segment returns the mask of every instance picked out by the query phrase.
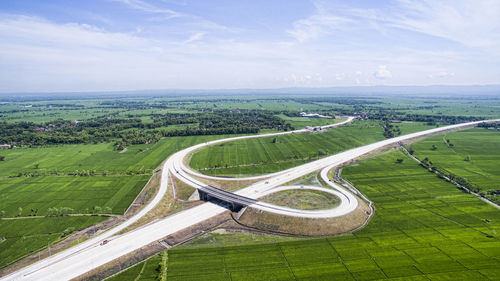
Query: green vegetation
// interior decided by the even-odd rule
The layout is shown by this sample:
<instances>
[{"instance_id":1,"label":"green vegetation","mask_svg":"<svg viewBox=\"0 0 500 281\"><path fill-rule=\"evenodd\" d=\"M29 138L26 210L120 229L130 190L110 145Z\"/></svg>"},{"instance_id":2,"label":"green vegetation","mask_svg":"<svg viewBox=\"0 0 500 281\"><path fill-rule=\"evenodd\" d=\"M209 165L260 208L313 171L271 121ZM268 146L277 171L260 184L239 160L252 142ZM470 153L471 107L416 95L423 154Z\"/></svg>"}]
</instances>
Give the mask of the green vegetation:
<instances>
[{"instance_id":1,"label":"green vegetation","mask_svg":"<svg viewBox=\"0 0 500 281\"><path fill-rule=\"evenodd\" d=\"M395 278L401 280L497 280L500 275L500 243L497 234L500 229L500 213L493 207L468 194L464 193L421 167L401 152L393 152L344 169L344 175L375 203L376 214L367 226L356 233L335 237L266 244L228 247L187 249L175 248L168 251L168 263L167 268L168 280L369 280ZM404 158L403 163L396 163L397 158Z\"/></svg>"},{"instance_id":2,"label":"green vegetation","mask_svg":"<svg viewBox=\"0 0 500 281\"><path fill-rule=\"evenodd\" d=\"M249 233L227 232L223 230L217 230L204 234L184 244L178 246L177 248L182 249L187 249L202 248L211 247L234 246L245 244L254 244L273 243L289 241L293 241L299 239L295 237L262 234L254 233Z\"/></svg>"},{"instance_id":3,"label":"green vegetation","mask_svg":"<svg viewBox=\"0 0 500 281\"><path fill-rule=\"evenodd\" d=\"M267 196L261 199L262 201L282 206L286 206L291 208L307 210L311 210L328 209L333 208L341 203L340 202L339 198L332 194L314 190L306 190L287 190L275 193Z\"/></svg>"},{"instance_id":4,"label":"green vegetation","mask_svg":"<svg viewBox=\"0 0 500 281\"><path fill-rule=\"evenodd\" d=\"M115 151L112 144L66 145L8 149L2 151L7 161L0 161L0 218L0 236L7 239L0 244L0 267L12 262L25 255L58 241L63 236L106 219L106 217L90 216L88 214L123 214L151 176L152 170L171 154L183 148L222 136L167 137L155 144L130 146L125 153ZM67 216L73 214L78 216Z\"/></svg>"},{"instance_id":5,"label":"green vegetation","mask_svg":"<svg viewBox=\"0 0 500 281\"><path fill-rule=\"evenodd\" d=\"M320 133L286 135L277 137L275 142L275 137L251 139L224 143L206 148L192 155L190 166L206 174L213 175L223 175L227 176L250 175L270 173L279 171L312 161L319 158L362 145L371 143L384 139L383 130L379 121L354 121L353 123ZM400 127L409 132L427 127L432 128L418 123L401 123ZM410 124L409 128L405 128L406 124Z\"/></svg>"},{"instance_id":6,"label":"green vegetation","mask_svg":"<svg viewBox=\"0 0 500 281\"><path fill-rule=\"evenodd\" d=\"M151 280L149 281L158 280L165 280L162 270L166 264L163 261L162 255L156 255L151 258L130 268L119 274L106 280L108 281L129 280Z\"/></svg>"},{"instance_id":7,"label":"green vegetation","mask_svg":"<svg viewBox=\"0 0 500 281\"><path fill-rule=\"evenodd\" d=\"M81 229L102 221L107 217L91 216L78 217L58 216L57 217L37 218L9 220L0 220L0 237L5 238L0 244L0 268L13 262L24 256L50 245L63 238L75 230Z\"/></svg>"},{"instance_id":8,"label":"green vegetation","mask_svg":"<svg viewBox=\"0 0 500 281\"><path fill-rule=\"evenodd\" d=\"M190 166L210 175L249 175L271 173L312 161L343 150L383 139L380 122L372 121L356 121L352 124L336 128L323 133L297 134L281 136L277 137L277 141L273 142L274 137L260 138L237 141L212 146L195 153L191 158Z\"/></svg>"},{"instance_id":9,"label":"green vegetation","mask_svg":"<svg viewBox=\"0 0 500 281\"><path fill-rule=\"evenodd\" d=\"M4 217L29 216L50 216L68 214L91 214L96 213L123 214L149 179L150 175L142 175L138 176L104 176L82 177L60 177L55 176L37 177L19 177L2 179L0 186L0 211L5 211ZM20 207L22 211L18 212Z\"/></svg>"},{"instance_id":10,"label":"green vegetation","mask_svg":"<svg viewBox=\"0 0 500 281\"><path fill-rule=\"evenodd\" d=\"M291 126L268 111L235 111L219 110L210 112L188 113L172 113L167 115L151 114L148 117L129 115L128 118L109 116L79 121L72 121L59 119L44 123L24 122L9 123L0 121L0 143L7 143L13 145L32 145L90 143L105 142L116 140L115 146L120 150L131 144L145 144L154 143L163 137L177 136L210 135L256 133L261 129L291 130ZM163 129L173 125L181 125L183 124L196 124L196 127L190 126L180 129Z\"/></svg>"},{"instance_id":11,"label":"green vegetation","mask_svg":"<svg viewBox=\"0 0 500 281\"><path fill-rule=\"evenodd\" d=\"M24 148L8 149L2 150L2 155L6 156L6 161L0 161L0 176L18 176L20 172L23 175L72 175L82 171L94 171L93 173L97 175L110 174L150 174L154 168L158 166L169 155L177 151L195 144L226 136L191 136L189 137L171 137L163 139L155 144L133 145L128 147L126 151L121 153L113 149L113 145L108 143L81 145L65 145ZM35 170L35 163L40 165Z\"/></svg>"},{"instance_id":12,"label":"green vegetation","mask_svg":"<svg viewBox=\"0 0 500 281\"><path fill-rule=\"evenodd\" d=\"M494 97L481 98L378 96L333 96L326 92L313 96L301 93L245 96L174 93L146 93L142 96L122 93L111 96L98 94L85 97L67 95L0 96L0 144L15 144L15 149L0 149L0 267L76 231L106 218L89 214L122 214L160 163L171 154L183 148L225 136L220 134L241 134L269 132L329 124L341 120L298 117L300 111L313 112L326 115L359 115L370 120L321 133L284 136L229 143L203 150L193 155L192 164L205 173L216 175L248 175L268 173L295 166L330 154L395 135L409 133L455 122L500 117L500 101ZM286 279L292 274L297 278L314 273L313 279L346 274L357 279L381 276L407 276L423 272L428 278L446 277L425 272L427 264L413 256L427 258L427 254L418 255L398 245L414 241L402 238L411 236L421 246L438 248L463 267L469 268L469 262L460 260L439 245L451 245L469 255L468 250L460 246L465 243L486 257L493 251L498 254L498 245L487 250L487 244L470 244L462 235L483 241L468 232L473 229L489 233L489 229L496 227L495 217L481 205L466 205L476 202L454 188L443 182L432 178L429 197L409 204L409 196L421 193L384 177L402 168L404 173L417 171L407 167L415 162L399 156L381 166L395 167L375 177L380 183L364 184L349 167L346 171L368 196L376 202L378 211L370 226L354 235L294 244L283 243L270 245L269 251L264 247L241 249L250 253L246 260L239 255L240 248L220 248L211 263L221 262L222 255L228 255L222 267L226 272L208 273L207 277L228 276L236 280L248 276L265 279L282 276ZM450 132L445 141L414 146L416 155L467 182L494 201L498 193L496 162L497 142L486 137L497 132L483 129L465 137ZM468 220L470 214L480 217L488 215L488 225L480 229L474 224L468 228L442 228L431 225L442 218L434 213L451 217L452 221ZM418 217L411 219L417 232L393 232L406 207L423 216L420 220L430 220L423 229ZM405 255L415 260L411 265L404 264L394 272L378 254L386 252L389 257ZM184 275L179 258L189 252L174 250L169 253L174 258L171 276L173 280L193 277ZM479 273L494 279L495 270L481 264L485 258L474 256L473 269L466 274ZM139 268L134 278L141 272L140 279L157 279L160 272L147 273L158 269L158 260ZM244 240L213 234L210 239L217 245L235 245ZM374 192L388 186L399 193L397 199L392 195ZM370 258L350 261L344 250ZM196 255L186 259L186 270L197 264ZM239 265L253 260L258 259L253 267L241 269ZM166 260L162 256L160 270L164 276ZM458 203L449 200L443 208L443 198L464 200ZM394 239L396 247L379 239ZM457 205L464 214L452 215ZM324 254L325 260L319 258L325 249L334 249ZM433 175L419 167L418 173ZM269 260L258 258L269 253ZM476 152L478 143L486 143ZM426 237L433 241L424 245ZM454 262L450 268L459 269ZM367 272L358 272L360 266ZM204 245L200 238L198 246ZM306 182L315 180L307 177Z\"/></svg>"},{"instance_id":13,"label":"green vegetation","mask_svg":"<svg viewBox=\"0 0 500 281\"><path fill-rule=\"evenodd\" d=\"M438 135L412 145L414 151L414 155L420 159L424 160L434 168L464 185L475 192L479 193L496 203L500 203L500 188L498 184L500 180L500 168L499 164L500 158L500 131L494 130L488 130L481 128L470 129L470 130L454 132L444 135Z\"/></svg>"},{"instance_id":14,"label":"green vegetation","mask_svg":"<svg viewBox=\"0 0 500 281\"><path fill-rule=\"evenodd\" d=\"M320 118L298 117L290 117L283 114L279 114L278 117L290 124L293 128L298 129L302 129L306 127L307 126L322 126L341 122L342 121L346 120L346 118L339 119L329 118Z\"/></svg>"}]
</instances>

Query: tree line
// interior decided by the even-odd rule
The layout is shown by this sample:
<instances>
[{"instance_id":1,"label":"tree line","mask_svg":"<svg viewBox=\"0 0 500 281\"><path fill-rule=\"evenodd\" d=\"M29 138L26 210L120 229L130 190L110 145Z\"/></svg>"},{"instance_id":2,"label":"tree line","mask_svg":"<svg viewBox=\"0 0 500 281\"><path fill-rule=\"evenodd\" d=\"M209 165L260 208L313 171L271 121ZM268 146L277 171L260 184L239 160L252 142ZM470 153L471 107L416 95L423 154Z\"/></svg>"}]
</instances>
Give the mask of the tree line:
<instances>
[{"instance_id":1,"label":"tree line","mask_svg":"<svg viewBox=\"0 0 500 281\"><path fill-rule=\"evenodd\" d=\"M137 116L131 115L126 117L114 116L99 117L81 121L71 121L59 119L44 123L24 122L0 122L0 143L16 145L76 144L83 143L115 142L117 147L135 144L156 143L161 137L204 135L241 134L258 133L261 129L292 130L292 126L276 116L274 111L256 110L238 112L227 110L216 110L218 111L187 113L169 113L164 115L156 114ZM186 128L169 129L168 126L186 124ZM149 116L153 122L144 122L138 117Z\"/></svg>"}]
</instances>

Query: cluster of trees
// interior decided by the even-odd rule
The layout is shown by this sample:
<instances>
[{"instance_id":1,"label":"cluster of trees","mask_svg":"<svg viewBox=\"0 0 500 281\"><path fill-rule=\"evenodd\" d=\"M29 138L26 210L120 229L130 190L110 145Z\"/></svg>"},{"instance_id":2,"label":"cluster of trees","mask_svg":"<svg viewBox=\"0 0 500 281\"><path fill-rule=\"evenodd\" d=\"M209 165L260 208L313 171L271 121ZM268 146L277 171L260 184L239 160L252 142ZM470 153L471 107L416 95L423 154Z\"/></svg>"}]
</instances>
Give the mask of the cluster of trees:
<instances>
[{"instance_id":1,"label":"cluster of trees","mask_svg":"<svg viewBox=\"0 0 500 281\"><path fill-rule=\"evenodd\" d=\"M500 129L500 122L489 123L483 122L479 124L478 123L478 127L485 128L489 128Z\"/></svg>"},{"instance_id":2,"label":"cluster of trees","mask_svg":"<svg viewBox=\"0 0 500 281\"><path fill-rule=\"evenodd\" d=\"M14 123L0 122L0 143L24 145L67 144L108 142L115 141L118 149L131 144L155 143L163 137L176 136L207 135L258 133L260 129L290 130L294 128L278 117L276 117L274 112L259 110L236 112L228 110L217 110L217 111L193 113L173 113L166 115L151 115L153 122L145 123L135 115L128 118L120 118L116 116L101 117L77 122L59 119L47 123L19 122ZM168 130L164 127L181 124L192 124L183 129Z\"/></svg>"},{"instance_id":3,"label":"cluster of trees","mask_svg":"<svg viewBox=\"0 0 500 281\"><path fill-rule=\"evenodd\" d=\"M388 120L385 120L382 126L384 130L383 135L387 138L393 138L393 137L401 135L401 131L399 127L399 126L395 125L397 126L392 125Z\"/></svg>"},{"instance_id":4,"label":"cluster of trees","mask_svg":"<svg viewBox=\"0 0 500 281\"><path fill-rule=\"evenodd\" d=\"M445 124L455 124L473 121L477 121L485 118L480 117L470 116L457 116L437 115L415 114L399 112L396 112L392 110L386 110L380 109L377 111L368 113L368 118L372 119L381 120L397 120L404 121L425 122L429 125L437 125L438 123Z\"/></svg>"}]
</instances>

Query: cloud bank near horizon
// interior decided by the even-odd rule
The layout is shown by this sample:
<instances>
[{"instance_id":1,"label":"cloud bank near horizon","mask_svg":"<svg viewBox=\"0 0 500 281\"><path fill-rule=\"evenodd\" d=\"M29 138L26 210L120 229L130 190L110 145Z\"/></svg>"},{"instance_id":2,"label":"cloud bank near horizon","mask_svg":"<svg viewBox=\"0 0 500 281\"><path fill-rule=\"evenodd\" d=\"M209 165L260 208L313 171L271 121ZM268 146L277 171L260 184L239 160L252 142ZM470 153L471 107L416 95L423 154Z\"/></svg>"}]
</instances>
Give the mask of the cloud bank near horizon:
<instances>
[{"instance_id":1,"label":"cloud bank near horizon","mask_svg":"<svg viewBox=\"0 0 500 281\"><path fill-rule=\"evenodd\" d=\"M340 1L274 1L270 4L265 1L251 1L247 3L232 1L191 1L115 0L103 1L91 0L69 6L65 1L32 1L0 3L0 92L43 91L93 91L173 88L185 89L312 87L370 85L499 84L500 73L500 1L423 1L400 0L371 3L364 1L351 1L347 4Z\"/></svg>"}]
</instances>

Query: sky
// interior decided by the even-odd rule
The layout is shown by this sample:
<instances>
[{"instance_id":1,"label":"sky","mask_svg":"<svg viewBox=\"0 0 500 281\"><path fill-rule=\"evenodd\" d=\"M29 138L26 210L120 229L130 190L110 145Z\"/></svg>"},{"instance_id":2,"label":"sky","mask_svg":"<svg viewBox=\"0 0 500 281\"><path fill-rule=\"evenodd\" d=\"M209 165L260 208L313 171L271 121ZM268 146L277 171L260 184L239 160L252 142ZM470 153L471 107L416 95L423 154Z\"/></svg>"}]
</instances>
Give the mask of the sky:
<instances>
[{"instance_id":1,"label":"sky","mask_svg":"<svg viewBox=\"0 0 500 281\"><path fill-rule=\"evenodd\" d=\"M394 85L469 85L500 84L500 0L353 0L349 1L269 0L55 0L1 0L0 5L0 92L116 91L121 90L316 87Z\"/></svg>"}]
</instances>

